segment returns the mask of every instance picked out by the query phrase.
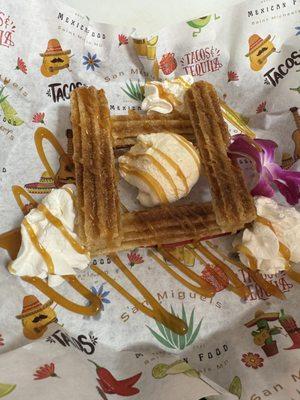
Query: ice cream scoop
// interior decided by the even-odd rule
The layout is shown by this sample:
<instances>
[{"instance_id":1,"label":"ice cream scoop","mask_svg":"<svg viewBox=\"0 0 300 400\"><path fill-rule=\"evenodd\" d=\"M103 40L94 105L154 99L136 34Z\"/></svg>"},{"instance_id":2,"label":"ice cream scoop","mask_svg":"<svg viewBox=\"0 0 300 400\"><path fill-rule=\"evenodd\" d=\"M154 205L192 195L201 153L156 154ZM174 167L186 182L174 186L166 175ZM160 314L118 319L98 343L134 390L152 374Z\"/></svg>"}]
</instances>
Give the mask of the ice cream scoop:
<instances>
[{"instance_id":1,"label":"ice cream scoop","mask_svg":"<svg viewBox=\"0 0 300 400\"><path fill-rule=\"evenodd\" d=\"M300 238L300 213L293 207L280 205L272 199L260 196L256 198L255 202L257 210L257 214L260 218L252 224L252 227L246 229L236 237L233 243L234 247L241 245L245 246L252 254L257 261L257 268L262 272L268 274L273 274L286 269L286 259L284 254L280 251L280 242L288 249L290 262L300 262L300 248L299 244ZM249 258L243 252L239 252L240 261L249 266Z\"/></svg>"},{"instance_id":2,"label":"ice cream scoop","mask_svg":"<svg viewBox=\"0 0 300 400\"><path fill-rule=\"evenodd\" d=\"M128 183L138 188L139 192L137 198L143 206L150 207L160 204L173 202L187 195L198 180L201 168L199 155L193 144L180 135L169 133L151 133L153 134L138 135L136 144L126 153L118 159L120 174Z\"/></svg>"},{"instance_id":3,"label":"ice cream scoop","mask_svg":"<svg viewBox=\"0 0 300 400\"><path fill-rule=\"evenodd\" d=\"M188 75L184 75L173 79L169 80L168 79L161 82L155 81L147 82L144 86L144 95L145 97L142 103L142 110L147 111L153 111L165 114L170 112L174 109L179 111L183 111L184 105L183 99L186 91L191 85L194 81L192 76Z\"/></svg>"},{"instance_id":4,"label":"ice cream scoop","mask_svg":"<svg viewBox=\"0 0 300 400\"><path fill-rule=\"evenodd\" d=\"M75 275L75 268L80 269L86 268L89 262L89 255L80 244L74 229L75 214L74 199L75 185L66 185L60 189L54 189L42 200L38 207L31 210L25 217L21 225L21 232L22 240L20 249L16 259L9 264L9 271L13 274L20 276L35 276L43 279L48 278L48 282L49 286L56 286L63 282L61 275Z\"/></svg>"}]
</instances>

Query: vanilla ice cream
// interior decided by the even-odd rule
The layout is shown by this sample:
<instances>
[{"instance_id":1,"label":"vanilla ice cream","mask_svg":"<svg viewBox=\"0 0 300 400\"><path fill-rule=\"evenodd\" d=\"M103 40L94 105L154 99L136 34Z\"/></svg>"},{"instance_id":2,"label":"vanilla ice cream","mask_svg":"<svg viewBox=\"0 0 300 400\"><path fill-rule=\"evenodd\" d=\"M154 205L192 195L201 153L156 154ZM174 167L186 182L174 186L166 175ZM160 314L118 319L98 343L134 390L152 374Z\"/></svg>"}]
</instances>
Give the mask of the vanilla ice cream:
<instances>
[{"instance_id":1,"label":"vanilla ice cream","mask_svg":"<svg viewBox=\"0 0 300 400\"><path fill-rule=\"evenodd\" d=\"M283 243L290 251L290 260L293 262L300 262L300 214L295 208L290 206L286 207L278 204L272 199L264 197L257 197L255 200L258 215L270 221L275 232L269 227L258 221L253 222L251 229L246 229L236 237L233 243L234 248L237 244L242 244L248 248L257 260L257 266L260 271L267 274L274 274L285 269L286 263L285 259L279 250L279 242ZM239 256L242 263L249 265L248 258L240 252Z\"/></svg>"},{"instance_id":2,"label":"vanilla ice cream","mask_svg":"<svg viewBox=\"0 0 300 400\"><path fill-rule=\"evenodd\" d=\"M120 172L121 176L130 184L138 188L139 192L137 198L142 205L147 207L151 207L159 204L173 202L187 195L198 180L200 172L200 159L197 151L193 144L180 135L169 133L151 133L137 136L137 143L125 154L118 159Z\"/></svg>"},{"instance_id":3,"label":"vanilla ice cream","mask_svg":"<svg viewBox=\"0 0 300 400\"><path fill-rule=\"evenodd\" d=\"M75 275L75 269L82 269L86 268L89 262L89 256L80 245L77 240L77 236L74 232L75 211L73 198L75 189L75 185L66 185L62 188L52 190L41 202L40 208L32 209L25 217L21 225L22 243L17 258L10 264L9 269L11 273L20 276L36 276L43 279L48 278L48 282L49 286L56 286L64 281L61 275ZM69 240L64 237L62 233L46 216L42 209L50 211L52 215L60 220L68 234L78 243L78 247L81 248L82 254L74 249ZM34 245L35 238L39 245L43 247L46 253L44 258ZM51 257L52 263L46 262L47 254ZM55 268L51 271L50 264Z\"/></svg>"},{"instance_id":4,"label":"vanilla ice cream","mask_svg":"<svg viewBox=\"0 0 300 400\"><path fill-rule=\"evenodd\" d=\"M179 111L183 111L184 107L184 95L186 91L191 85L194 81L192 76L188 75L185 75L169 80L168 79L161 82L155 81L147 82L144 86L144 95L145 97L142 103L142 110L147 111L154 111L165 114L170 112L174 109Z\"/></svg>"}]
</instances>

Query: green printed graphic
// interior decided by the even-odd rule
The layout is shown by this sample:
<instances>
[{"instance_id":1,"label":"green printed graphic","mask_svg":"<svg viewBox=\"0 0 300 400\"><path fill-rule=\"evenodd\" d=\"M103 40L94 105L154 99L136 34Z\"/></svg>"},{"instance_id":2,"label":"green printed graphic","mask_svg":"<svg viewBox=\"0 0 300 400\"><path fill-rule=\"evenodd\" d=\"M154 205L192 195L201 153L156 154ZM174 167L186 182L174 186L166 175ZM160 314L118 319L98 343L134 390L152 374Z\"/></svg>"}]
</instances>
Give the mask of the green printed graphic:
<instances>
[{"instance_id":1,"label":"green printed graphic","mask_svg":"<svg viewBox=\"0 0 300 400\"><path fill-rule=\"evenodd\" d=\"M126 94L132 99L138 101L143 101L144 97L143 89L139 81L137 82L133 82L130 78L129 83L126 83L126 89L121 87L122 91Z\"/></svg>"},{"instance_id":2,"label":"green printed graphic","mask_svg":"<svg viewBox=\"0 0 300 400\"><path fill-rule=\"evenodd\" d=\"M0 107L1 107L4 114L3 121L7 122L11 125L15 126L19 126L23 124L24 122L17 114L16 110L11 106L7 99L8 95L4 96L3 93L5 88L3 85L0 91Z\"/></svg>"},{"instance_id":3,"label":"green printed graphic","mask_svg":"<svg viewBox=\"0 0 300 400\"><path fill-rule=\"evenodd\" d=\"M173 349L179 349L181 350L190 345L194 342L198 335L200 330L203 318L202 318L198 324L194 327L194 308L192 311L188 322L188 320L184 306L182 305L182 316L177 315L180 318L187 324L188 330L185 335L179 335L172 331L168 328L159 322L155 321L158 329L160 333L157 332L148 326L147 326L150 331L155 338L163 345L168 348ZM174 311L171 306L171 311L173 315L176 315Z\"/></svg>"},{"instance_id":4,"label":"green printed graphic","mask_svg":"<svg viewBox=\"0 0 300 400\"><path fill-rule=\"evenodd\" d=\"M235 395L240 399L242 394L242 386L240 378L237 376L235 376L232 381L229 387L229 392Z\"/></svg>"},{"instance_id":5,"label":"green printed graphic","mask_svg":"<svg viewBox=\"0 0 300 400\"><path fill-rule=\"evenodd\" d=\"M8 384L0 383L0 398L4 397L11 393L16 387L16 385L14 384Z\"/></svg>"},{"instance_id":6,"label":"green printed graphic","mask_svg":"<svg viewBox=\"0 0 300 400\"><path fill-rule=\"evenodd\" d=\"M187 24L191 27L197 29L197 31L194 31L193 34L194 37L198 35L201 31L201 29L205 27L210 21L211 19L211 15L210 15L188 21Z\"/></svg>"}]
</instances>

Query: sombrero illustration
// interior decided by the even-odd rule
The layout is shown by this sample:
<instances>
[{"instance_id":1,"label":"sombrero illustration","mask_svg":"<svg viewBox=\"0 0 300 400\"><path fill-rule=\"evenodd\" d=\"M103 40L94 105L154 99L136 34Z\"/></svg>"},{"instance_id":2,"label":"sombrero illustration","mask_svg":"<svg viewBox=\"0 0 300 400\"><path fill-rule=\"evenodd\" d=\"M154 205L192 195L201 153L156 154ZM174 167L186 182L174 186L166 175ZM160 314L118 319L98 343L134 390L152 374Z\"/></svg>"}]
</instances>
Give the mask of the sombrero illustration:
<instances>
[{"instance_id":1,"label":"sombrero illustration","mask_svg":"<svg viewBox=\"0 0 300 400\"><path fill-rule=\"evenodd\" d=\"M263 39L257 34L253 34L249 39L249 52L245 55L248 57L257 50L263 46L266 42L270 41L271 37L271 35L269 35L264 39Z\"/></svg>"},{"instance_id":2,"label":"sombrero illustration","mask_svg":"<svg viewBox=\"0 0 300 400\"><path fill-rule=\"evenodd\" d=\"M47 48L45 52L39 54L43 59L42 65L40 69L42 74L46 77L50 77L59 73L59 71L69 67L71 49L63 50L60 43L57 39L50 39L48 42Z\"/></svg>"},{"instance_id":3,"label":"sombrero illustration","mask_svg":"<svg viewBox=\"0 0 300 400\"><path fill-rule=\"evenodd\" d=\"M24 186L28 191L29 193L34 194L44 194L49 193L53 188L54 190L55 186L53 178L49 175L47 171L44 171L42 175L39 182L34 182L25 184Z\"/></svg>"},{"instance_id":4,"label":"sombrero illustration","mask_svg":"<svg viewBox=\"0 0 300 400\"><path fill-rule=\"evenodd\" d=\"M60 43L57 39L50 39L48 42L47 48L45 52L40 54L41 57L49 56L53 56L66 55L71 53L71 50L63 50Z\"/></svg>"},{"instance_id":5,"label":"sombrero illustration","mask_svg":"<svg viewBox=\"0 0 300 400\"><path fill-rule=\"evenodd\" d=\"M258 71L263 68L266 63L268 58L272 53L276 51L271 39L271 35L267 35L264 39L257 34L254 34L249 37L248 43L249 45L249 51L245 56L250 58L250 65L253 70Z\"/></svg>"},{"instance_id":6,"label":"sombrero illustration","mask_svg":"<svg viewBox=\"0 0 300 400\"><path fill-rule=\"evenodd\" d=\"M29 295L24 297L23 302L23 306L22 313L16 316L17 319L23 319L27 317L35 314L49 307L53 302L52 300L48 300L47 302L43 304L39 301L35 295Z\"/></svg>"},{"instance_id":7,"label":"sombrero illustration","mask_svg":"<svg viewBox=\"0 0 300 400\"><path fill-rule=\"evenodd\" d=\"M279 313L275 312L271 313L265 313L265 312L261 310L257 310L255 313L255 318L245 324L246 328L247 326L248 328L253 326L256 325L262 321L274 321L278 320L279 316Z\"/></svg>"}]
</instances>

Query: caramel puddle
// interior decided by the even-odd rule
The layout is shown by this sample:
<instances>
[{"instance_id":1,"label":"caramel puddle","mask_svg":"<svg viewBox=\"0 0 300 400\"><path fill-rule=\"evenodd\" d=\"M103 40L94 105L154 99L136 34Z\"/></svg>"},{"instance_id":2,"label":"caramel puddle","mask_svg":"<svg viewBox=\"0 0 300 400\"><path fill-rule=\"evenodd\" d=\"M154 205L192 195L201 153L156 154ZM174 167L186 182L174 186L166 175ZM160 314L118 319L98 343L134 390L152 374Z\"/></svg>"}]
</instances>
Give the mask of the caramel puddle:
<instances>
[{"instance_id":1,"label":"caramel puddle","mask_svg":"<svg viewBox=\"0 0 300 400\"><path fill-rule=\"evenodd\" d=\"M160 304L142 284L128 269L118 256L116 253L110 255L111 259L135 287L143 296L147 303L151 305L152 309L148 308L134 297L106 273L96 266L91 264L91 269L98 274L104 279L139 310L150 317L155 319L173 331L180 335L184 335L187 331L187 327L186 323L174 315L165 310Z\"/></svg>"}]
</instances>

